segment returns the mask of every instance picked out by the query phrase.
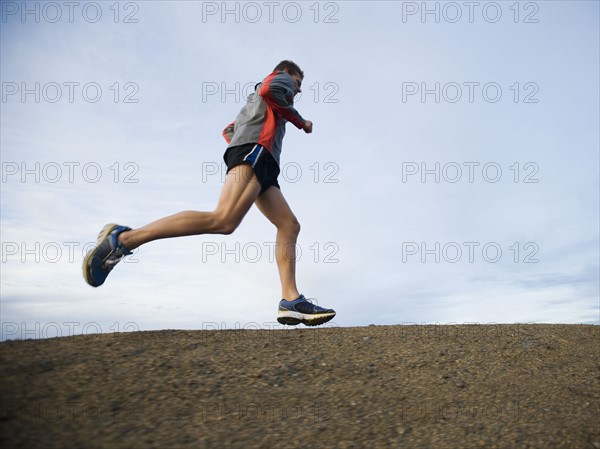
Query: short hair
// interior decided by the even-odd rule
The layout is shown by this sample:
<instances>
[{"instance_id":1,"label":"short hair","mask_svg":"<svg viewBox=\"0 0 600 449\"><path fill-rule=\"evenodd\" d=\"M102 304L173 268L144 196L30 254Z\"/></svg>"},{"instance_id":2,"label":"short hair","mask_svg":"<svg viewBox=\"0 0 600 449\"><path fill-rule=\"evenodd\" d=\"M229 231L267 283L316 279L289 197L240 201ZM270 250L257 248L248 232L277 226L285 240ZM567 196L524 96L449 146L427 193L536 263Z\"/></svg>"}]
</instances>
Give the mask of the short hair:
<instances>
[{"instance_id":1,"label":"short hair","mask_svg":"<svg viewBox=\"0 0 600 449\"><path fill-rule=\"evenodd\" d=\"M304 78L304 74L303 72L297 64L292 61L288 60L283 60L285 61L282 61L275 67L273 71L282 71L286 69L287 69L289 74L291 75L295 74L299 75L302 79Z\"/></svg>"}]
</instances>

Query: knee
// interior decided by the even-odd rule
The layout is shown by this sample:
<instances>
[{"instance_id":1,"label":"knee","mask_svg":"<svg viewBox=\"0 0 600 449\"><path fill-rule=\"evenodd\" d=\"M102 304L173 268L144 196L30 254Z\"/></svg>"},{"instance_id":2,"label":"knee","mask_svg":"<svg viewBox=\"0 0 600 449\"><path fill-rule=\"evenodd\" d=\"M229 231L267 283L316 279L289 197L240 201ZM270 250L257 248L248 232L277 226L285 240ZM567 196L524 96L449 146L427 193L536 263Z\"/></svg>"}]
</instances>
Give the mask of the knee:
<instances>
[{"instance_id":1,"label":"knee","mask_svg":"<svg viewBox=\"0 0 600 449\"><path fill-rule=\"evenodd\" d=\"M300 223L295 218L293 219L288 221L282 226L285 230L288 233L292 235L296 236L300 233L301 227Z\"/></svg>"},{"instance_id":2,"label":"knee","mask_svg":"<svg viewBox=\"0 0 600 449\"><path fill-rule=\"evenodd\" d=\"M301 227L300 223L296 220L294 220L292 225L294 234L297 235L300 233Z\"/></svg>"},{"instance_id":3,"label":"knee","mask_svg":"<svg viewBox=\"0 0 600 449\"><path fill-rule=\"evenodd\" d=\"M230 220L225 220L221 222L220 227L220 232L218 233L225 235L229 235L233 233L236 230L240 223L236 221Z\"/></svg>"},{"instance_id":4,"label":"knee","mask_svg":"<svg viewBox=\"0 0 600 449\"><path fill-rule=\"evenodd\" d=\"M239 224L228 222L226 222L221 225L219 234L228 235L232 234L237 228Z\"/></svg>"},{"instance_id":5,"label":"knee","mask_svg":"<svg viewBox=\"0 0 600 449\"><path fill-rule=\"evenodd\" d=\"M240 223L228 217L215 213L212 229L214 234L230 235L236 230Z\"/></svg>"}]
</instances>

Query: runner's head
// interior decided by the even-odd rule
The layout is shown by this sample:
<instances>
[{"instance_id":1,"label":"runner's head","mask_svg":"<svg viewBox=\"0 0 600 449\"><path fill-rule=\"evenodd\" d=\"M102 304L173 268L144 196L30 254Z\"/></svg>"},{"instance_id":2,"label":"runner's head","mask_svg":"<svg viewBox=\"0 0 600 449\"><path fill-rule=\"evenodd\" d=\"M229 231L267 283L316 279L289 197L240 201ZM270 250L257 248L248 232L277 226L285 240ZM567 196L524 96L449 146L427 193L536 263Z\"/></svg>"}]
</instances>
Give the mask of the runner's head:
<instances>
[{"instance_id":1,"label":"runner's head","mask_svg":"<svg viewBox=\"0 0 600 449\"><path fill-rule=\"evenodd\" d=\"M289 60L284 60L279 63L274 69L273 71L284 71L290 75L294 80L296 84L296 94L301 92L302 81L304 77L304 73L297 64Z\"/></svg>"},{"instance_id":2,"label":"runner's head","mask_svg":"<svg viewBox=\"0 0 600 449\"><path fill-rule=\"evenodd\" d=\"M276 65L273 71L284 71L291 75L298 75L302 80L304 77L304 73L297 64L289 60L285 60Z\"/></svg>"}]
</instances>

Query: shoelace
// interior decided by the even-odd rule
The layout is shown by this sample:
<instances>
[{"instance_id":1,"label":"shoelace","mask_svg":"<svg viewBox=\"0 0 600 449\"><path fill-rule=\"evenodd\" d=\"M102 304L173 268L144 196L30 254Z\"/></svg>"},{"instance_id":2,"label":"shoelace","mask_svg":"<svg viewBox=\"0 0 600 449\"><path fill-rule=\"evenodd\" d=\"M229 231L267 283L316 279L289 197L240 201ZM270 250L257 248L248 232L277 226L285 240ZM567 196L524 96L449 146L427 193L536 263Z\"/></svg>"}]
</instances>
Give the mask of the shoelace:
<instances>
[{"instance_id":1,"label":"shoelace","mask_svg":"<svg viewBox=\"0 0 600 449\"><path fill-rule=\"evenodd\" d=\"M320 309L322 308L319 306L318 305L318 300L317 302L316 298L306 298L305 296L304 300L309 303L313 306L313 310Z\"/></svg>"},{"instance_id":2,"label":"shoelace","mask_svg":"<svg viewBox=\"0 0 600 449\"><path fill-rule=\"evenodd\" d=\"M114 250L109 253L102 263L102 267L108 272L112 270L116 264L120 262L125 256L125 255L119 248L115 248Z\"/></svg>"}]
</instances>

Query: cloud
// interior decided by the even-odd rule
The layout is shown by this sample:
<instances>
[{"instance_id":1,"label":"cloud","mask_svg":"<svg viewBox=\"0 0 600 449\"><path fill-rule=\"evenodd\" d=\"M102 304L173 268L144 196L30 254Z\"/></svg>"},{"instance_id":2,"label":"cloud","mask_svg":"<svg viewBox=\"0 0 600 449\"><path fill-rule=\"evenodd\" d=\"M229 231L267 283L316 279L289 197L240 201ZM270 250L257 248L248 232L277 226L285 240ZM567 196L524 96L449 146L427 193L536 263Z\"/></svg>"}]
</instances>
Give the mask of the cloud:
<instances>
[{"instance_id":1,"label":"cloud","mask_svg":"<svg viewBox=\"0 0 600 449\"><path fill-rule=\"evenodd\" d=\"M295 59L307 73L297 108L316 125L309 136L288 125L282 157L281 188L302 225L298 277L301 292L338 311L337 325L390 324L404 322L598 322L598 52L597 3L539 4L538 22L514 21L514 11L503 5L503 15L497 23L489 22L478 9L470 23L467 9L456 24L441 16L403 15L402 3L331 3L312 10L303 4L299 20L275 10L272 22L264 4L259 22L251 23L247 5L230 15L208 14L206 3L144 3L135 12L136 23L115 22L108 8L96 24L80 18L53 23L9 18L1 29L3 93L0 143L2 147L2 321L13 323L96 322L106 331L115 323L136 323L139 329L201 328L204 323L274 322L280 290L276 267L268 251L275 237L273 226L254 209L233 236L203 236L153 242L136 253L132 262L120 264L104 287L92 289L81 280L81 258L103 224L114 221L136 227L181 210L213 210L221 191L225 143L220 134L243 105L248 86L263 79L280 59Z\"/></svg>"}]
</instances>

